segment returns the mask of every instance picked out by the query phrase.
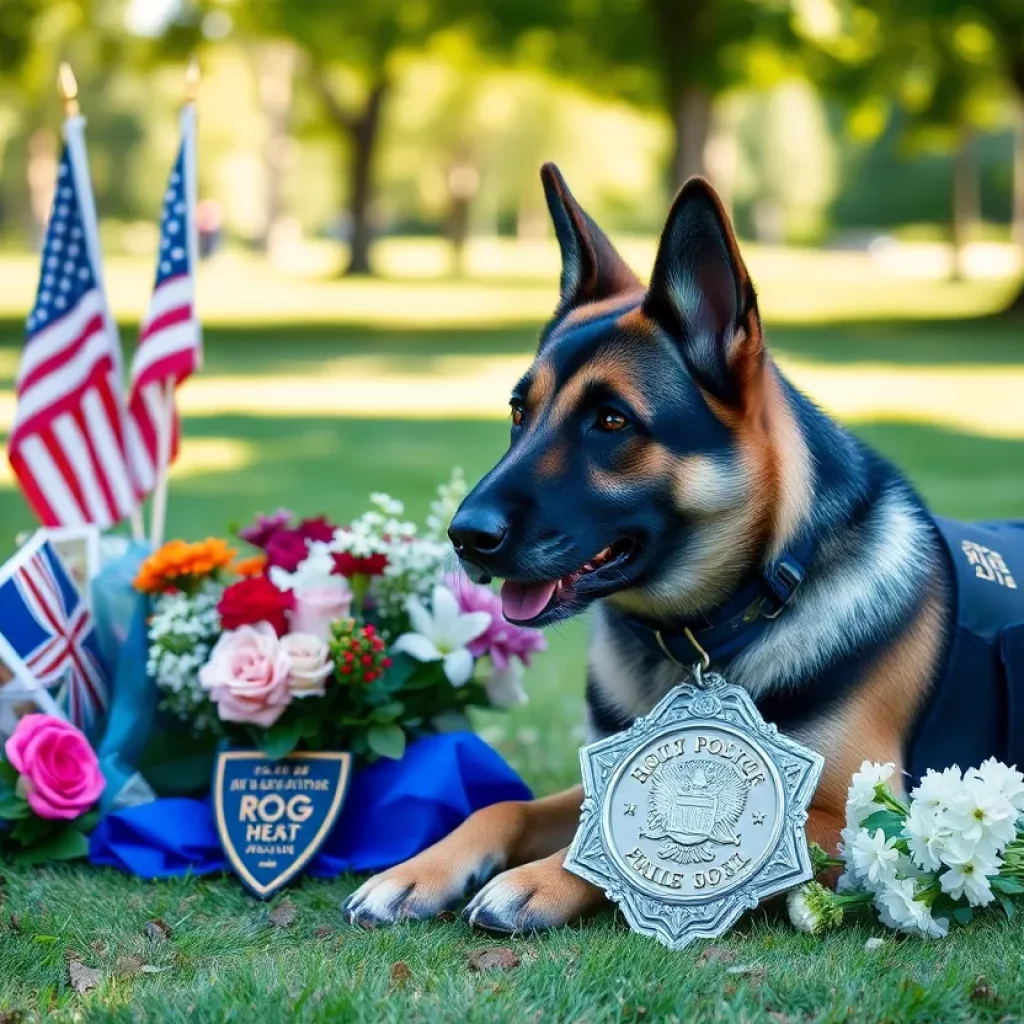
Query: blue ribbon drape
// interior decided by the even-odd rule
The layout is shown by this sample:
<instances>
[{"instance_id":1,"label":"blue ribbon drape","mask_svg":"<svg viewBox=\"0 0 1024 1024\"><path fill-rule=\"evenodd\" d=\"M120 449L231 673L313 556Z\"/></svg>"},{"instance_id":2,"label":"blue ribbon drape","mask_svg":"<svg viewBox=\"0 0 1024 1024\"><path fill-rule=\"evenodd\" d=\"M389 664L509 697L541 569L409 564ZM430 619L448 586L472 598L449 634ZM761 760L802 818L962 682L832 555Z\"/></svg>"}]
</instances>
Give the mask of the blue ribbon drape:
<instances>
[{"instance_id":1,"label":"blue ribbon drape","mask_svg":"<svg viewBox=\"0 0 1024 1024\"><path fill-rule=\"evenodd\" d=\"M530 790L499 754L472 733L457 732L425 737L410 745L401 761L380 760L362 769L353 778L339 822L311 864L308 873L322 878L348 871L377 871L405 860L443 837L476 810L500 801L531 799ZM228 868L220 845L209 801L169 798L109 813L101 820L90 840L90 861L149 878L210 873Z\"/></svg>"},{"instance_id":2,"label":"blue ribbon drape","mask_svg":"<svg viewBox=\"0 0 1024 1024\"><path fill-rule=\"evenodd\" d=\"M147 673L148 648L147 619L150 610L148 597L135 591L132 581L152 548L146 543L132 543L122 555L104 567L92 584L95 626L101 654L112 678L112 689L108 711L101 738L92 737L107 785L100 803L101 811L151 800L154 795L138 772L139 763L152 730L157 704L157 688Z\"/></svg>"}]
</instances>

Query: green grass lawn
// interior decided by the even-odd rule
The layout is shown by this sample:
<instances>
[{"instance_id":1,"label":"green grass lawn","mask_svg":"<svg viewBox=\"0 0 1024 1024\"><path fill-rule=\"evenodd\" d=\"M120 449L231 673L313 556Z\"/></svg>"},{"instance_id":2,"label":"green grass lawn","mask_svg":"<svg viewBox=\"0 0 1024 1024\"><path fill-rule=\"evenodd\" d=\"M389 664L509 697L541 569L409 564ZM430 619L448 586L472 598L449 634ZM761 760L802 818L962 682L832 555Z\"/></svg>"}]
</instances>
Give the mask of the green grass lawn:
<instances>
[{"instance_id":1,"label":"green grass lawn","mask_svg":"<svg viewBox=\"0 0 1024 1024\"><path fill-rule=\"evenodd\" d=\"M751 915L707 957L702 946L677 955L630 933L613 912L552 934L504 941L473 933L461 922L418 923L366 934L344 924L338 906L359 880L305 881L273 902L293 901L298 915L283 928L231 878L146 883L105 870L65 867L51 870L5 870L0 892L0 1020L323 1021L752 1021L941 1021L1017 1019L1024 1007L1024 948L1017 923L981 922L939 944L893 939L880 928L854 927L820 942L797 935L772 907ZM506 441L501 402L493 415L452 407L447 417L416 410L366 418L302 407L302 387L293 406L264 415L257 399L220 412L216 395L205 396L188 415L182 471L172 485L168 530L192 538L220 532L256 511L283 505L342 518L359 513L370 490L386 490L406 500L410 514L422 516L435 484L459 463L473 480L493 463ZM209 331L205 378L225 382L305 381L346 383L372 372L379 387L410 373L421 377L424 394L452 385L445 375L461 361L492 360L511 383L529 358L536 329L519 325L448 329L310 325L298 321L267 327L218 327ZM860 416L854 429L902 465L937 511L964 517L1024 516L1024 431L1013 418L998 431L964 432L940 401L927 416ZM788 359L850 373L850 387L864 386L857 372L868 364L886 373L992 370L992 381L1024 369L1024 330L990 321L860 322L772 325L774 349ZM507 715L481 715L480 727L540 794L577 781L586 623L559 628L528 678L532 703ZM0 522L6 543L31 521L10 481L0 477ZM20 326L0 321L0 414L13 382ZM477 949L511 946L519 964L505 971L473 971L467 957ZM98 987L83 996L68 981L70 961L98 970ZM157 918L170 925L170 938L147 938L146 923ZM962 403L984 407L986 393L975 386ZM879 950L864 949L871 934L887 939Z\"/></svg>"}]
</instances>

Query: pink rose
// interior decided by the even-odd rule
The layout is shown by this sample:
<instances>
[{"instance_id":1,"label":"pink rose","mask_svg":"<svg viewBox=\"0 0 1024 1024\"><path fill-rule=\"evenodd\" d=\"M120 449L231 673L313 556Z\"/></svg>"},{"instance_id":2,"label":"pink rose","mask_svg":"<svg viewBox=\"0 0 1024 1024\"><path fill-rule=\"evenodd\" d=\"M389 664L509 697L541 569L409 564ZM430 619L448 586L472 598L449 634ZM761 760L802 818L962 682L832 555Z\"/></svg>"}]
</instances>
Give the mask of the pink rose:
<instances>
[{"instance_id":1,"label":"pink rose","mask_svg":"<svg viewBox=\"0 0 1024 1024\"><path fill-rule=\"evenodd\" d=\"M288 678L290 664L288 654L281 646L273 627L262 621L254 626L246 625L223 633L214 648L207 663L199 671L200 684L210 691L211 699L217 703L220 718L225 721L243 722L268 727L278 720L291 700Z\"/></svg>"},{"instance_id":2,"label":"pink rose","mask_svg":"<svg viewBox=\"0 0 1024 1024\"><path fill-rule=\"evenodd\" d=\"M96 804L106 785L96 756L85 736L73 725L61 719L43 714L30 714L21 718L5 745L6 755L11 764L20 774L19 791L23 792L33 812L40 818L72 820L81 816Z\"/></svg>"},{"instance_id":3,"label":"pink rose","mask_svg":"<svg viewBox=\"0 0 1024 1024\"><path fill-rule=\"evenodd\" d=\"M329 582L303 588L295 592L295 605L290 615L292 632L310 634L326 641L330 636L330 623L348 617L353 597L352 591L345 579L339 576L330 578Z\"/></svg>"},{"instance_id":4,"label":"pink rose","mask_svg":"<svg viewBox=\"0 0 1024 1024\"><path fill-rule=\"evenodd\" d=\"M324 695L326 681L334 667L331 661L327 643L318 636L304 633L292 632L281 638L280 645L288 654L290 666L288 680L289 689L294 698Z\"/></svg>"}]
</instances>

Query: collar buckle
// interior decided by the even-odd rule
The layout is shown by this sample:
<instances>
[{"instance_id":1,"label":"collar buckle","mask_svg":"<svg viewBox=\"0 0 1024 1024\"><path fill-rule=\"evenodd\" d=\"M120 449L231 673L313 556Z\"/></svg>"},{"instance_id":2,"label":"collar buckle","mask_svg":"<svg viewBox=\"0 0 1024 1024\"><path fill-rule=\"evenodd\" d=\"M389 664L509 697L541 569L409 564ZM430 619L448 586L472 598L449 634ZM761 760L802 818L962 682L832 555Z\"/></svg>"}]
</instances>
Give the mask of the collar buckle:
<instances>
[{"instance_id":1,"label":"collar buckle","mask_svg":"<svg viewBox=\"0 0 1024 1024\"><path fill-rule=\"evenodd\" d=\"M802 565L794 559L785 557L764 573L764 580L772 594L761 601L761 615L768 620L774 620L788 607L804 579L805 571Z\"/></svg>"}]
</instances>

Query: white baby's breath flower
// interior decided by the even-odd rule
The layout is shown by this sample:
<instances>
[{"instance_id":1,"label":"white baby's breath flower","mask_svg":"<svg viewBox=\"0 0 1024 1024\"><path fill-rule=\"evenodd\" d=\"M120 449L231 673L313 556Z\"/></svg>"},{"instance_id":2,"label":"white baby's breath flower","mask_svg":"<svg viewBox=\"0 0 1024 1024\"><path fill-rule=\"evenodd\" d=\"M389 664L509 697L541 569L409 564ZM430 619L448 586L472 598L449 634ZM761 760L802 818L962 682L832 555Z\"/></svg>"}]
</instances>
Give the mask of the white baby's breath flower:
<instances>
[{"instance_id":1,"label":"white baby's breath flower","mask_svg":"<svg viewBox=\"0 0 1024 1024\"><path fill-rule=\"evenodd\" d=\"M852 863L857 877L870 886L895 878L897 861L900 855L895 838L887 839L882 829L878 829L872 834L862 828L855 838L846 860Z\"/></svg>"},{"instance_id":2,"label":"white baby's breath flower","mask_svg":"<svg viewBox=\"0 0 1024 1024\"><path fill-rule=\"evenodd\" d=\"M1019 812L1024 811L1024 774L1017 770L1016 766L1008 766L994 758L988 758L982 765L968 773L970 777L978 780L987 786L997 789L1015 808Z\"/></svg>"},{"instance_id":3,"label":"white baby's breath flower","mask_svg":"<svg viewBox=\"0 0 1024 1024\"><path fill-rule=\"evenodd\" d=\"M379 492L375 492L370 495L370 501L372 505L380 511L383 515L393 517L402 515L404 512L404 504L398 500L385 493Z\"/></svg>"},{"instance_id":4,"label":"white baby's breath flower","mask_svg":"<svg viewBox=\"0 0 1024 1024\"><path fill-rule=\"evenodd\" d=\"M220 618L216 607L224 588L212 581L206 581L195 595L176 593L161 595L154 601L154 610L148 626L147 672L161 690L160 707L189 723L192 731L198 734L217 727L217 717L207 694L199 684L198 671L206 661L220 632Z\"/></svg>"},{"instance_id":5,"label":"white baby's breath flower","mask_svg":"<svg viewBox=\"0 0 1024 1024\"><path fill-rule=\"evenodd\" d=\"M895 765L891 763L881 764L864 761L859 771L853 775L848 792L846 808L846 822L848 827L857 827L874 812L883 808L875 799L875 786L888 784L895 770Z\"/></svg>"},{"instance_id":6,"label":"white baby's breath flower","mask_svg":"<svg viewBox=\"0 0 1024 1024\"><path fill-rule=\"evenodd\" d=\"M462 469L456 466L452 471L449 480L437 488L437 496L430 506L430 513L426 519L427 537L436 540L444 540L451 522L459 506L469 490Z\"/></svg>"}]
</instances>

